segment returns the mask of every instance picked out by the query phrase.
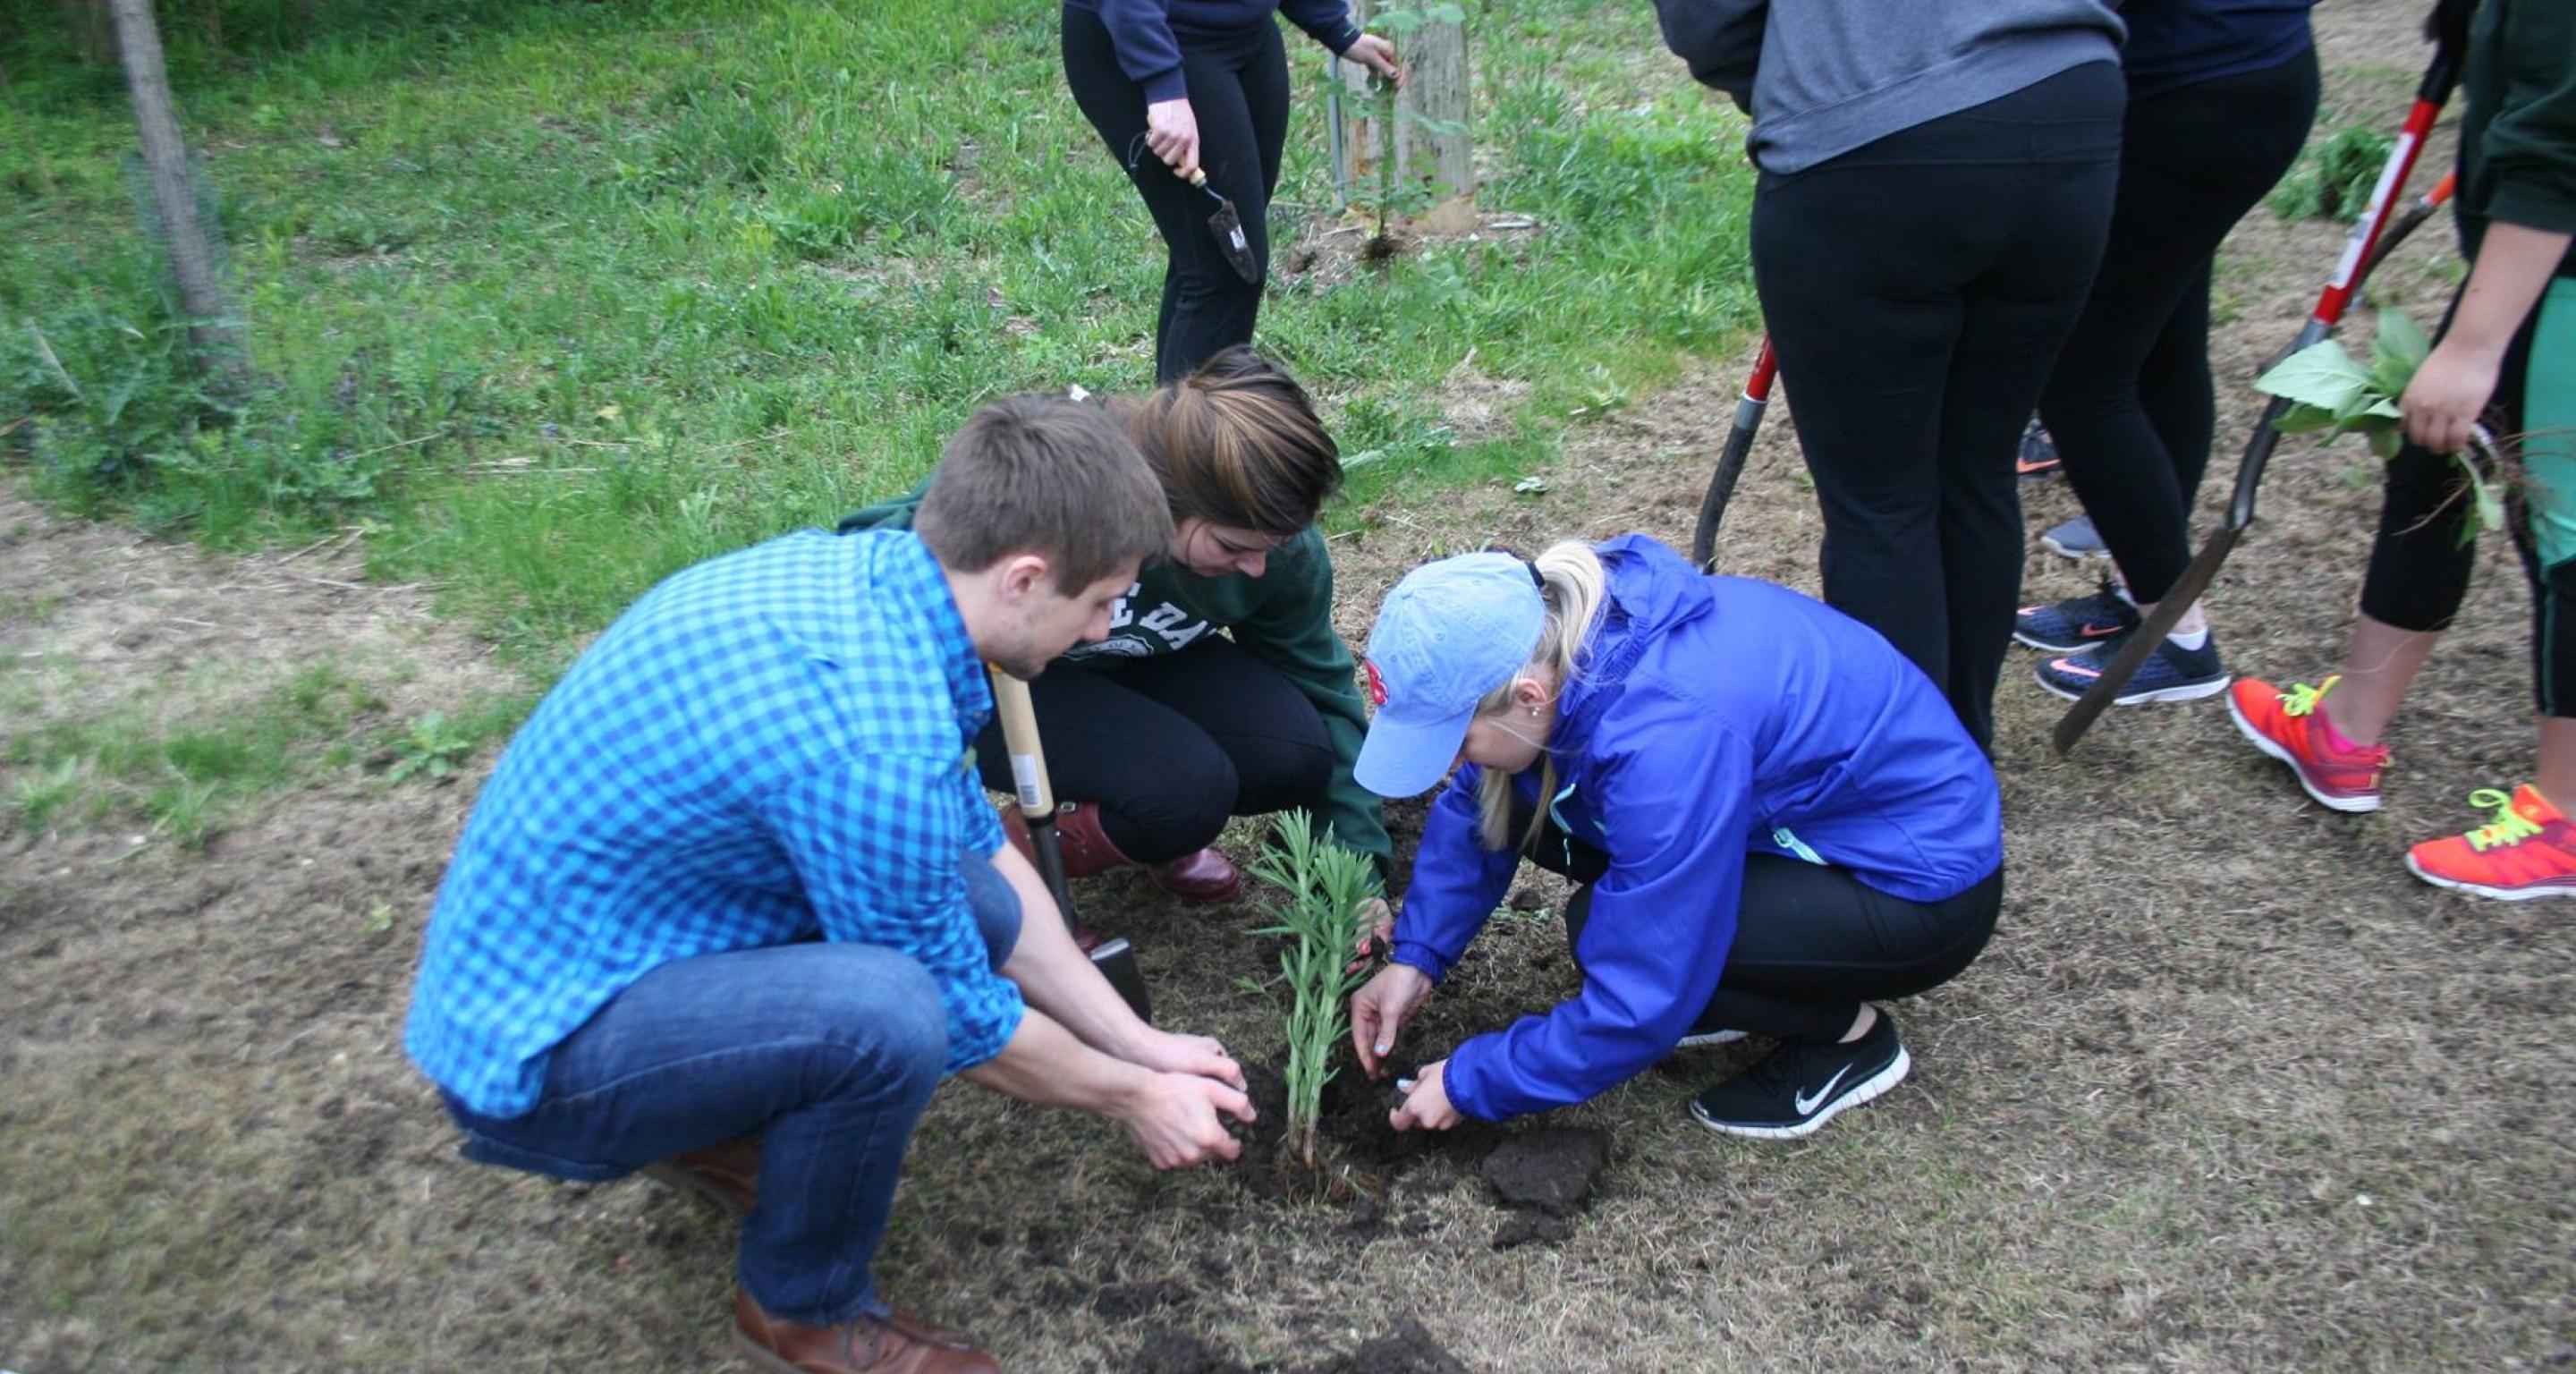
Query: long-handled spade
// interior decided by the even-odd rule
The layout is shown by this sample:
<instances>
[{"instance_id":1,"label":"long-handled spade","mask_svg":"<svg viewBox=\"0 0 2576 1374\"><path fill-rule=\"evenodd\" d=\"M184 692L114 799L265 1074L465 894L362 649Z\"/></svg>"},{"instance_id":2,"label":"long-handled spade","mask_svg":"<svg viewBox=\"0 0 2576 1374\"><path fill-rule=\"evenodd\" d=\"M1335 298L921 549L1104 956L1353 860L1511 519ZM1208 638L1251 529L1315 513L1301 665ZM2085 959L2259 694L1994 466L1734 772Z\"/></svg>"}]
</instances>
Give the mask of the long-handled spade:
<instances>
[{"instance_id":1,"label":"long-handled spade","mask_svg":"<svg viewBox=\"0 0 2576 1374\"><path fill-rule=\"evenodd\" d=\"M2206 589L2252 520L2257 488L2279 436L2278 424L2292 402L2276 395L2267 405L2244 451L2226 518L2178 579L2052 731L2052 744L2057 753L2065 754L2118 695ZM2439 51L2422 78L2399 136L2368 203L2348 237L2343 254L2311 315L2290 347L2291 353L2323 341L2337 326L2369 269L2385 255L2377 250L2400 191L2420 153L2426 135L2457 81L2457 66L2447 46Z\"/></svg>"},{"instance_id":2,"label":"long-handled spade","mask_svg":"<svg viewBox=\"0 0 2576 1374\"><path fill-rule=\"evenodd\" d=\"M1693 539L1692 562L1703 571L1715 571L1714 542L1718 528L1749 455L1751 447L1764 415L1777 369L1771 342L1766 335L1737 407L1728 436L1703 499Z\"/></svg>"},{"instance_id":3,"label":"long-handled spade","mask_svg":"<svg viewBox=\"0 0 2576 1374\"><path fill-rule=\"evenodd\" d=\"M1069 928L1075 920L1056 824L1056 809L1028 684L996 668L988 670L1017 790L1017 802L1029 835L1041 875ZM1123 937L1101 941L1090 952L1090 960L1141 1019L1151 1021L1149 994L1131 946Z\"/></svg>"}]
</instances>

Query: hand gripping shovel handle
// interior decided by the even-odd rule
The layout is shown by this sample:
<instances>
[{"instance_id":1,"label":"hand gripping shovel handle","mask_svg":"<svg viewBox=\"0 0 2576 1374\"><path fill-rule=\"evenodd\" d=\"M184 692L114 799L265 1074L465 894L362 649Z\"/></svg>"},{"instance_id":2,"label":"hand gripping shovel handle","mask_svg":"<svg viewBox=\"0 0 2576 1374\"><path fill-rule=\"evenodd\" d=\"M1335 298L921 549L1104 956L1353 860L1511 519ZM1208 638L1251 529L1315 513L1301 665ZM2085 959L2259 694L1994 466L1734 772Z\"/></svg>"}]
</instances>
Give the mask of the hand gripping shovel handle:
<instances>
[{"instance_id":1,"label":"hand gripping shovel handle","mask_svg":"<svg viewBox=\"0 0 2576 1374\"><path fill-rule=\"evenodd\" d=\"M1776 372L1776 360L1771 342L1766 335L1739 402L1724 446L1700 509L1692 546L1692 562L1704 572L1715 572L1714 539L1764 416Z\"/></svg>"},{"instance_id":2,"label":"hand gripping shovel handle","mask_svg":"<svg viewBox=\"0 0 2576 1374\"><path fill-rule=\"evenodd\" d=\"M2052 730L2054 751L2065 755L2112 702L2205 591L2252 519L2260 481L2279 437L2278 425L2291 402L2274 396L2264 410L2243 454L2226 519L2094 682ZM2290 349L2293 353L2325 339L2339 323L2371 267L2384 255L2375 251L2389 225L2393 206L2421 151L2426 136L2457 81L2457 66L2450 52L2441 49L2425 73L2398 138L2369 201L2353 227L2333 275Z\"/></svg>"},{"instance_id":3,"label":"hand gripping shovel handle","mask_svg":"<svg viewBox=\"0 0 2576 1374\"><path fill-rule=\"evenodd\" d=\"M1069 929L1075 920L1056 822L1056 808L1027 683L994 667L989 674L1016 789L1016 802L1026 825L1040 874ZM1103 941L1090 952L1091 962L1142 1020L1150 1021L1150 999L1131 946L1124 938Z\"/></svg>"}]
</instances>

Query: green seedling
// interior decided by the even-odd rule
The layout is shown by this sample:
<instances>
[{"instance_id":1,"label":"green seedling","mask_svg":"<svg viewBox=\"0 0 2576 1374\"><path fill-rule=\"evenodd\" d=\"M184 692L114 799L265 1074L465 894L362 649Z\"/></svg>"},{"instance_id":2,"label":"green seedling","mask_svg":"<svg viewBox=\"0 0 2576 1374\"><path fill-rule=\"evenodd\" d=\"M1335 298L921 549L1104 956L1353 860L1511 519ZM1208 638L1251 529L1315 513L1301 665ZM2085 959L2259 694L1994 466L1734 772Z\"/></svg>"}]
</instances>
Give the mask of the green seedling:
<instances>
[{"instance_id":1,"label":"green seedling","mask_svg":"<svg viewBox=\"0 0 2576 1374\"><path fill-rule=\"evenodd\" d=\"M2395 309L2382 310L2367 367L2335 340L2328 339L2291 355L2255 381L2257 389L2292 402L2276 424L2283 434L2322 432L2327 443L2347 433L2359 433L2383 461L2394 457L2404 442L2401 397L2432 347L2429 337L2413 320ZM2474 503L2465 538L2505 525L2502 484L2483 470L2465 452L2454 456Z\"/></svg>"},{"instance_id":2,"label":"green seedling","mask_svg":"<svg viewBox=\"0 0 2576 1374\"><path fill-rule=\"evenodd\" d=\"M2284 219L2338 219L2355 213L2367 200L2389 156L2394 140L2378 129L2356 125L2343 128L2315 146L2267 197L2267 203Z\"/></svg>"},{"instance_id":3,"label":"green seedling","mask_svg":"<svg viewBox=\"0 0 2576 1374\"><path fill-rule=\"evenodd\" d=\"M1369 859L1319 836L1308 812L1291 812L1278 827L1273 843L1251 871L1283 893L1278 922L1254 932L1289 937L1281 956L1282 979L1291 999L1285 1016L1288 1156L1310 1170L1316 1166L1322 1091L1335 1073L1334 1060L1349 1029L1347 998L1368 973L1365 964L1352 968L1351 955L1368 922L1362 905L1376 895Z\"/></svg>"},{"instance_id":4,"label":"green seedling","mask_svg":"<svg viewBox=\"0 0 2576 1374\"><path fill-rule=\"evenodd\" d=\"M399 783L415 775L425 775L435 782L444 782L453 777L473 748L472 741L452 731L442 712L431 711L415 722L407 733L393 745L395 760L387 772L388 780Z\"/></svg>"},{"instance_id":5,"label":"green seedling","mask_svg":"<svg viewBox=\"0 0 2576 1374\"><path fill-rule=\"evenodd\" d=\"M43 831L74 797L77 791L82 761L75 756L62 758L55 766L16 779L11 788L11 804L25 829L31 833Z\"/></svg>"}]
</instances>

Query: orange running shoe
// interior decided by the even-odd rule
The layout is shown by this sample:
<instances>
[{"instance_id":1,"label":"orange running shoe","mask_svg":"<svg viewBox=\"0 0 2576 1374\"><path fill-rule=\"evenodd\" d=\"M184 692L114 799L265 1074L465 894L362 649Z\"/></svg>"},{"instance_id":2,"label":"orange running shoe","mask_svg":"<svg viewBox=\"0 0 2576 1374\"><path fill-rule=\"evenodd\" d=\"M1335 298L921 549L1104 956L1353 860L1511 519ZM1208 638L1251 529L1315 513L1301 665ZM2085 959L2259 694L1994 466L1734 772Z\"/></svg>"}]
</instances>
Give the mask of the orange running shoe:
<instances>
[{"instance_id":1,"label":"orange running shoe","mask_svg":"<svg viewBox=\"0 0 2576 1374\"><path fill-rule=\"evenodd\" d=\"M2464 834L2416 844L2408 851L2407 868L2429 883L2502 900L2576 896L2576 827L2532 785L2522 785L2510 797L2496 789L2481 789L2469 795L2472 806L2496 808L2494 821Z\"/></svg>"},{"instance_id":2,"label":"orange running shoe","mask_svg":"<svg viewBox=\"0 0 2576 1374\"><path fill-rule=\"evenodd\" d=\"M2302 788L2319 803L2337 811L2351 813L2375 811L2381 804L2378 781L2389 755L2385 745L2351 746L2342 742L2316 708L2340 678L2336 674L2317 685L2293 684L2286 692L2258 679L2240 678L2229 689L2229 712L2243 735L2260 750L2292 767Z\"/></svg>"}]
</instances>

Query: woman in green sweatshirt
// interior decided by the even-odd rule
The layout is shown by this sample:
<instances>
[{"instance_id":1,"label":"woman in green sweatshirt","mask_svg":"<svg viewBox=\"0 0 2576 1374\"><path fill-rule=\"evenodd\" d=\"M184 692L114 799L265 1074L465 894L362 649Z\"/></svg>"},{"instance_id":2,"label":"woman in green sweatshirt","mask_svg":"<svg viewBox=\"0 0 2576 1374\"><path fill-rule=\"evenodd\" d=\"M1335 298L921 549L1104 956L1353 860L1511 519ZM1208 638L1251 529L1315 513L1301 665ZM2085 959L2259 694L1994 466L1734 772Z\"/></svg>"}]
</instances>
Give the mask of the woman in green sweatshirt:
<instances>
[{"instance_id":1,"label":"woman in green sweatshirt","mask_svg":"<svg viewBox=\"0 0 2576 1374\"><path fill-rule=\"evenodd\" d=\"M1030 685L1055 793L1073 805L1058 818L1069 877L1140 864L1168 891L1190 900L1227 901L1240 889L1240 872L1212 843L1228 818L1305 807L1344 845L1387 865L1392 853L1376 797L1354 783L1351 769L1367 724L1353 657L1332 626L1333 571L1314 516L1341 480L1339 453L1298 383L1265 358L1238 346L1137 402L1110 402L1163 485L1177 530L1165 560L1147 568L1117 607L1107 639L1078 647ZM919 490L846 517L842 532L908 525L923 493ZM982 776L995 791L1014 790L998 725L976 741Z\"/></svg>"}]
</instances>

